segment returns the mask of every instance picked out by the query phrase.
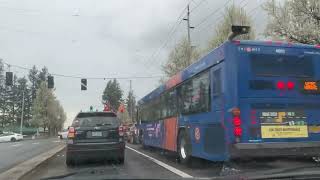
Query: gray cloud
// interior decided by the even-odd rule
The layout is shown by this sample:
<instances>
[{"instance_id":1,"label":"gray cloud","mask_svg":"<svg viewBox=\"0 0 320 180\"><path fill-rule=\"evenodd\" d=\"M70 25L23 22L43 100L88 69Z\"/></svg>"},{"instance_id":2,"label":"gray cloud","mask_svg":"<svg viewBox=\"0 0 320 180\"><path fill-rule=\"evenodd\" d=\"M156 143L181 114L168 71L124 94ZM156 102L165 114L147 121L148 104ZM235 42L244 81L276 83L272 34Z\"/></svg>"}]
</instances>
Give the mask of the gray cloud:
<instances>
[{"instance_id":1,"label":"gray cloud","mask_svg":"<svg viewBox=\"0 0 320 180\"><path fill-rule=\"evenodd\" d=\"M159 48L167 37L170 30L181 11L189 1L185 0L107 0L53 0L2 0L0 4L0 57L10 63L30 67L35 64L39 67L47 66L50 72L69 75L83 75L89 77L103 77L159 75L161 72L159 66L166 59L168 51L181 37L186 35L186 27L185 22L181 23L175 35L166 48L162 50L156 58L149 59L153 52ZM56 94L68 113L69 122L80 109L87 109L91 105L101 109L101 94L107 81L97 80L88 80L88 91L80 91L80 80L56 77ZM195 24L217 7L221 6L225 1L206 0L199 8L192 13L192 22ZM159 82L155 79L133 80L133 87L139 99L154 88ZM195 30L192 34L193 43L200 46L205 45L206 41L212 34L205 30L198 34ZM266 16L258 12L256 20L258 27L266 23L260 19ZM129 80L120 80L121 86L126 93L129 88ZM263 1L254 2L247 0L251 2L246 8L250 9ZM19 76L28 74L24 70L14 69L19 72ZM214 16L208 23L214 22ZM201 0L195 0L196 4ZM235 0L236 4L241 0ZM196 6L192 2L191 7Z\"/></svg>"}]
</instances>

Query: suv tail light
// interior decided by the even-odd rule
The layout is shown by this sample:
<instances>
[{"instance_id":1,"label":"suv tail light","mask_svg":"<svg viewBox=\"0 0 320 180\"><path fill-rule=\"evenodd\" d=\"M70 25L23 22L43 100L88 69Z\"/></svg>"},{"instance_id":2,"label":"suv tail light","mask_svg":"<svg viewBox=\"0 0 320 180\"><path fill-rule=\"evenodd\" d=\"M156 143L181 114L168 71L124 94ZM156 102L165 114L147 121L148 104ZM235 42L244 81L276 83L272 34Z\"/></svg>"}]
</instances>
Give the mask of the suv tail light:
<instances>
[{"instance_id":1,"label":"suv tail light","mask_svg":"<svg viewBox=\"0 0 320 180\"><path fill-rule=\"evenodd\" d=\"M75 128L73 127L69 127L68 134L68 138L74 138L75 136Z\"/></svg>"},{"instance_id":2,"label":"suv tail light","mask_svg":"<svg viewBox=\"0 0 320 180\"><path fill-rule=\"evenodd\" d=\"M119 131L119 136L123 136L124 135L124 131L123 126L119 126L118 133Z\"/></svg>"}]
</instances>

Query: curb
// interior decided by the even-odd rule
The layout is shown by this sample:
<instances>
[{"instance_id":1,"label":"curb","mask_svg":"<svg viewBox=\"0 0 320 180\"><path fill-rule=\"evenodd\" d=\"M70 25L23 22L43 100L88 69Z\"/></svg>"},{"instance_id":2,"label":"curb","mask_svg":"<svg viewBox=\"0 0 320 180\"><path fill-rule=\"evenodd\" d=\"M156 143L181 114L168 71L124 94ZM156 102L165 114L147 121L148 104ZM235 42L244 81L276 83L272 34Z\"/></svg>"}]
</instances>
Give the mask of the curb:
<instances>
[{"instance_id":1,"label":"curb","mask_svg":"<svg viewBox=\"0 0 320 180\"><path fill-rule=\"evenodd\" d=\"M65 148L65 144L61 145L60 145L54 148L49 151L45 152L30 159L25 161L6 171L0 174L0 179L9 180L18 180L22 177L47 160L53 156L57 153Z\"/></svg>"}]
</instances>

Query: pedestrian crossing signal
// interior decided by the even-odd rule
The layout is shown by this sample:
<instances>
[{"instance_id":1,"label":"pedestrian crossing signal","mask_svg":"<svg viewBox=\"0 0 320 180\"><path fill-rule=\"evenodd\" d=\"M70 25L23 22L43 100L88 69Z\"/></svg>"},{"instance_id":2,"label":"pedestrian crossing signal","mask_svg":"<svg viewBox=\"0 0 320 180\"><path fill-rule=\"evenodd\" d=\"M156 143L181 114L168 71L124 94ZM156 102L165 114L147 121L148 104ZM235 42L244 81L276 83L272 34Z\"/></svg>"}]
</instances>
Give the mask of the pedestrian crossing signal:
<instances>
[{"instance_id":1,"label":"pedestrian crossing signal","mask_svg":"<svg viewBox=\"0 0 320 180\"><path fill-rule=\"evenodd\" d=\"M6 86L12 86L13 84L13 72L6 72Z\"/></svg>"},{"instance_id":2,"label":"pedestrian crossing signal","mask_svg":"<svg viewBox=\"0 0 320 180\"><path fill-rule=\"evenodd\" d=\"M47 78L48 88L50 89L54 88L54 77L52 76L48 76Z\"/></svg>"},{"instance_id":3,"label":"pedestrian crossing signal","mask_svg":"<svg viewBox=\"0 0 320 180\"><path fill-rule=\"evenodd\" d=\"M81 90L87 90L87 79L81 79Z\"/></svg>"}]
</instances>

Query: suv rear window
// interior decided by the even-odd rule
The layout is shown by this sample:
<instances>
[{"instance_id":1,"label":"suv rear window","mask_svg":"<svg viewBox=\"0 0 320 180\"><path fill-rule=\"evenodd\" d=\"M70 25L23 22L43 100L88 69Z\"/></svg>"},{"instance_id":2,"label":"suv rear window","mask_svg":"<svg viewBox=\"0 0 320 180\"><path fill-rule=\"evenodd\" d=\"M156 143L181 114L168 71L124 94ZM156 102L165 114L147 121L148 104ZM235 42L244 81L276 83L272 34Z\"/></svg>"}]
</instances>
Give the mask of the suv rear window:
<instances>
[{"instance_id":1,"label":"suv rear window","mask_svg":"<svg viewBox=\"0 0 320 180\"><path fill-rule=\"evenodd\" d=\"M289 76L296 77L313 77L314 75L314 68L313 64L312 57L308 56L295 56L273 55L269 55L263 54L265 55L251 55L251 70L255 75L260 76L284 76L291 77Z\"/></svg>"},{"instance_id":2,"label":"suv rear window","mask_svg":"<svg viewBox=\"0 0 320 180\"><path fill-rule=\"evenodd\" d=\"M77 127L86 127L103 126L117 126L119 125L119 121L114 113L79 113L74 121L73 120L72 126Z\"/></svg>"}]
</instances>

